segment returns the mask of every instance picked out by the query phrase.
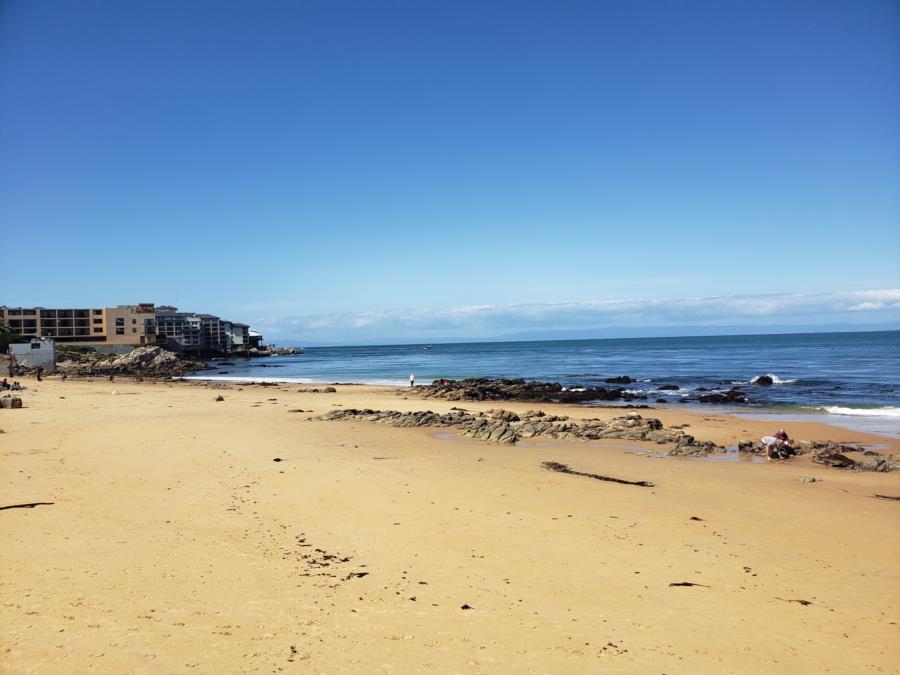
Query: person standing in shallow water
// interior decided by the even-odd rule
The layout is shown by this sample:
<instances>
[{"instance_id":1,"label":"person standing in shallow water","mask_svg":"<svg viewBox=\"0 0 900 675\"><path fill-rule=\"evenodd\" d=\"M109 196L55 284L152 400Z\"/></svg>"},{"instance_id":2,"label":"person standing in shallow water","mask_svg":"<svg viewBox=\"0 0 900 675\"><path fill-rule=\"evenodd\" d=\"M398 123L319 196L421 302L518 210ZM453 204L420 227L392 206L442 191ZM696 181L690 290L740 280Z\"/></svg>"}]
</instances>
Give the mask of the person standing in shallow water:
<instances>
[{"instance_id":1,"label":"person standing in shallow water","mask_svg":"<svg viewBox=\"0 0 900 675\"><path fill-rule=\"evenodd\" d=\"M410 385L410 387L414 387L415 385L415 377L414 373L410 373L409 379Z\"/></svg>"}]
</instances>

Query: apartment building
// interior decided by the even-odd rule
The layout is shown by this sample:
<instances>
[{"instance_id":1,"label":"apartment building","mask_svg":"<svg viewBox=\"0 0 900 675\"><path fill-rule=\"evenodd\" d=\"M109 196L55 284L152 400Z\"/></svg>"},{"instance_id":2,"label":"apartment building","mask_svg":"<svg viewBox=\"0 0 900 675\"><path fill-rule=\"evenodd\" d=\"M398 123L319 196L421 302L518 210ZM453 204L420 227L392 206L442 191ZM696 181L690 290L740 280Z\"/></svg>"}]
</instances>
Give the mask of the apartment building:
<instances>
[{"instance_id":1,"label":"apartment building","mask_svg":"<svg viewBox=\"0 0 900 675\"><path fill-rule=\"evenodd\" d=\"M157 307L156 320L159 343L174 351L201 352L219 352L228 353L245 351L250 348L250 330L247 324L231 322L214 315L203 313L181 312L170 306Z\"/></svg>"},{"instance_id":2,"label":"apartment building","mask_svg":"<svg viewBox=\"0 0 900 675\"><path fill-rule=\"evenodd\" d=\"M230 339L232 347L232 351L240 352L241 351L247 351L251 347L250 342L250 328L247 324L231 322Z\"/></svg>"},{"instance_id":3,"label":"apartment building","mask_svg":"<svg viewBox=\"0 0 900 675\"><path fill-rule=\"evenodd\" d=\"M176 308L167 306L158 308L156 316L157 330L157 336L160 343L168 348L180 351L201 349L204 345L202 337L201 320L199 315L187 312L178 312Z\"/></svg>"},{"instance_id":4,"label":"apartment building","mask_svg":"<svg viewBox=\"0 0 900 675\"><path fill-rule=\"evenodd\" d=\"M159 345L172 350L196 353L226 353L246 351L252 346L251 332L248 325L225 320L215 315L180 311L169 305L156 306L152 303L102 308L29 308L0 306L0 319L7 323L13 331L30 338L52 338L59 343L111 348L118 351L132 347Z\"/></svg>"},{"instance_id":5,"label":"apartment building","mask_svg":"<svg viewBox=\"0 0 900 675\"><path fill-rule=\"evenodd\" d=\"M122 305L111 308L88 308L0 307L0 318L14 331L26 337L49 337L60 343L94 345L101 343L118 346L139 346L156 344L156 330L154 306L151 302L135 305Z\"/></svg>"}]
</instances>

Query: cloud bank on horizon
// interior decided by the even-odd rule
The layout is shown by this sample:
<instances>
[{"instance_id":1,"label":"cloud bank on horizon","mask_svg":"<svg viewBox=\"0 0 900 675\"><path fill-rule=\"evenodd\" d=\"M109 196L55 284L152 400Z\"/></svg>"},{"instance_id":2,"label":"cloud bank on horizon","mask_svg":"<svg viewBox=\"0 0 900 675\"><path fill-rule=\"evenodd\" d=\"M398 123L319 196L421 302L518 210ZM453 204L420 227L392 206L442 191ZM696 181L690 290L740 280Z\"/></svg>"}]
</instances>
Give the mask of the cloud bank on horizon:
<instances>
[{"instance_id":1,"label":"cloud bank on horizon","mask_svg":"<svg viewBox=\"0 0 900 675\"><path fill-rule=\"evenodd\" d=\"M299 340L336 343L355 343L396 339L429 340L463 338L480 339L526 335L596 332L599 337L612 328L639 337L643 329L659 329L684 327L707 328L714 334L717 327L809 327L844 324L865 329L900 321L900 292L900 288L862 291L726 296L677 299L645 299L498 305L470 305L439 309L394 309L300 316L281 316L258 319L255 323L269 340Z\"/></svg>"}]
</instances>

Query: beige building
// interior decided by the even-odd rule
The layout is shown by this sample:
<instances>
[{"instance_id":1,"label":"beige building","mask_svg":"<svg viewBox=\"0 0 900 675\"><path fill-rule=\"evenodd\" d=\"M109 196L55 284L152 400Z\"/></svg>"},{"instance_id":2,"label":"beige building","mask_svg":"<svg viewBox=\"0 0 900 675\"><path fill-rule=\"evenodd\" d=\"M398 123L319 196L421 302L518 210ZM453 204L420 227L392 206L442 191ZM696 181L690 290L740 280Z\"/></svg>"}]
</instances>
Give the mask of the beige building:
<instances>
[{"instance_id":1,"label":"beige building","mask_svg":"<svg viewBox=\"0 0 900 675\"><path fill-rule=\"evenodd\" d=\"M59 343L94 346L99 343L117 346L139 346L156 344L156 332L155 309L151 302L135 305L122 305L112 308L46 308L0 307L0 318L14 331L26 337L51 337Z\"/></svg>"}]
</instances>

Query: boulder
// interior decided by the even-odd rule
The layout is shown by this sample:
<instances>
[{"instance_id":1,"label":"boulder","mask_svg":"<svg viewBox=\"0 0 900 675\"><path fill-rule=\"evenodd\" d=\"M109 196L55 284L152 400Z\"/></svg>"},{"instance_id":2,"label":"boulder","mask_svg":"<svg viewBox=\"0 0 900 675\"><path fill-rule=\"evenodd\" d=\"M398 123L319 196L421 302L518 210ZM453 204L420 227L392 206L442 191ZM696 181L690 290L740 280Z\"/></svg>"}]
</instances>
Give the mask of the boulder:
<instances>
[{"instance_id":1,"label":"boulder","mask_svg":"<svg viewBox=\"0 0 900 675\"><path fill-rule=\"evenodd\" d=\"M703 403L719 403L723 404L738 403L747 403L746 395L739 389L733 388L725 392L716 392L699 396L697 400Z\"/></svg>"},{"instance_id":2,"label":"boulder","mask_svg":"<svg viewBox=\"0 0 900 675\"><path fill-rule=\"evenodd\" d=\"M753 384L754 383L761 386L770 386L774 384L774 381L772 377L768 375L760 375L753 380Z\"/></svg>"},{"instance_id":3,"label":"boulder","mask_svg":"<svg viewBox=\"0 0 900 675\"><path fill-rule=\"evenodd\" d=\"M17 396L6 395L0 398L0 409L19 409L23 407L23 403L21 398Z\"/></svg>"},{"instance_id":4,"label":"boulder","mask_svg":"<svg viewBox=\"0 0 900 675\"><path fill-rule=\"evenodd\" d=\"M863 460L856 462L854 468L864 471L885 472L890 472L900 470L900 458L896 455L879 455L873 459L867 458Z\"/></svg>"},{"instance_id":5,"label":"boulder","mask_svg":"<svg viewBox=\"0 0 900 675\"><path fill-rule=\"evenodd\" d=\"M633 379L626 375L625 375L604 379L605 383L612 384L629 384L633 383Z\"/></svg>"},{"instance_id":6,"label":"boulder","mask_svg":"<svg viewBox=\"0 0 900 675\"><path fill-rule=\"evenodd\" d=\"M853 468L856 463L845 455L832 448L821 448L813 451L812 456L812 461L816 463L835 468Z\"/></svg>"},{"instance_id":7,"label":"boulder","mask_svg":"<svg viewBox=\"0 0 900 675\"><path fill-rule=\"evenodd\" d=\"M676 391L680 390L680 386L675 384L664 384L657 387L658 390L665 391Z\"/></svg>"},{"instance_id":8,"label":"boulder","mask_svg":"<svg viewBox=\"0 0 900 675\"><path fill-rule=\"evenodd\" d=\"M519 421L519 416L514 412L502 409L492 409L488 411L488 413L492 419L502 420L508 422Z\"/></svg>"}]
</instances>

